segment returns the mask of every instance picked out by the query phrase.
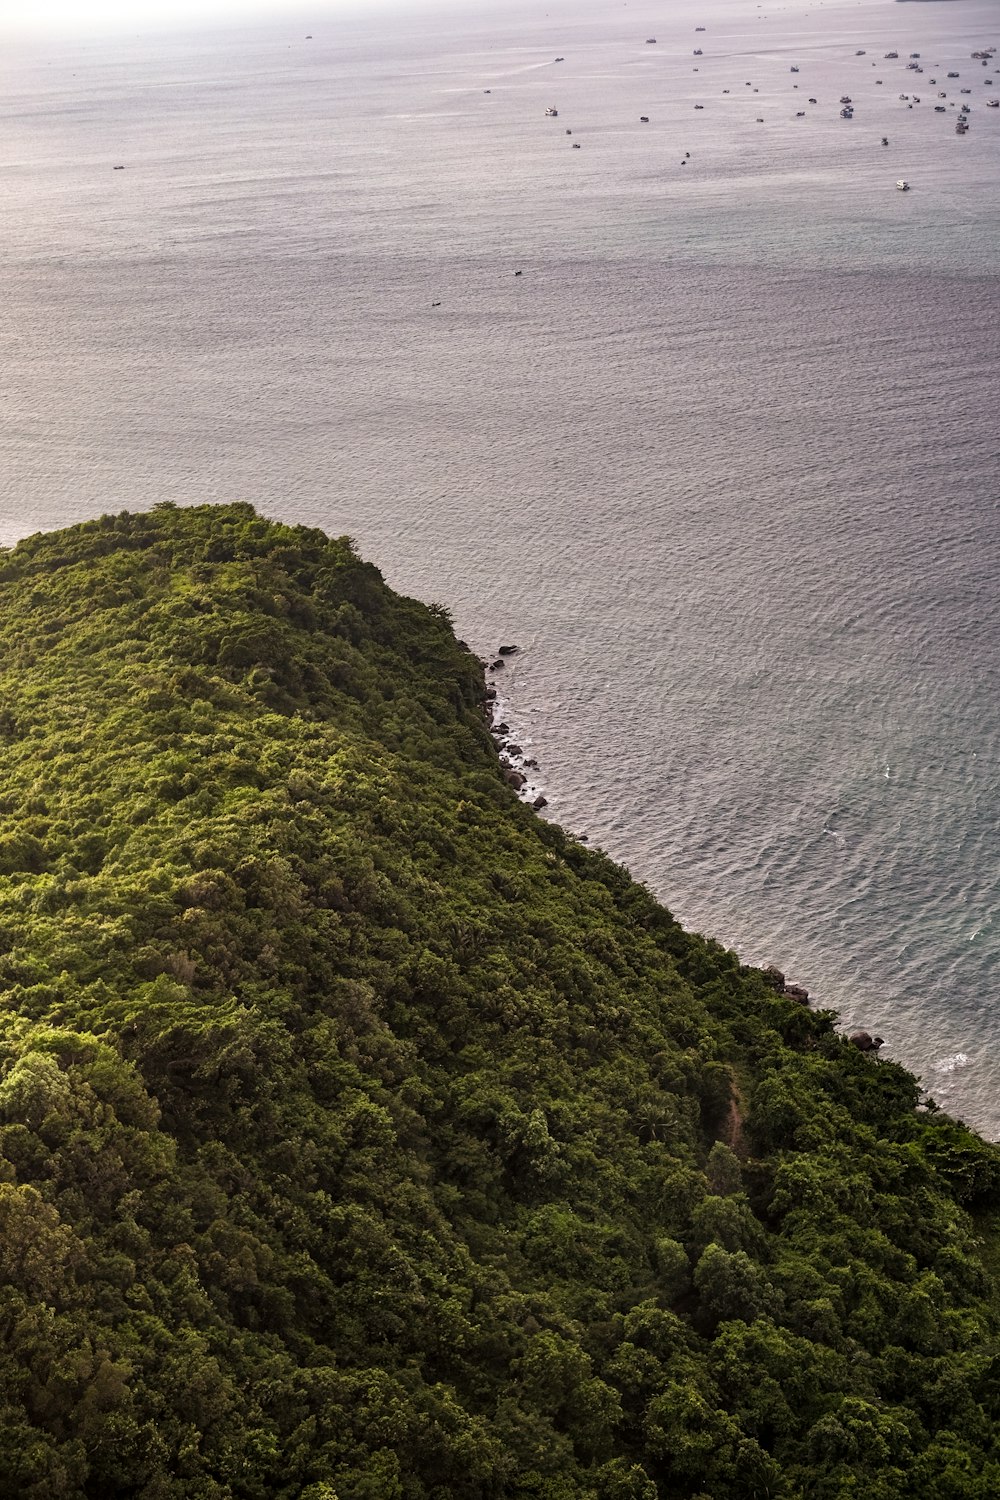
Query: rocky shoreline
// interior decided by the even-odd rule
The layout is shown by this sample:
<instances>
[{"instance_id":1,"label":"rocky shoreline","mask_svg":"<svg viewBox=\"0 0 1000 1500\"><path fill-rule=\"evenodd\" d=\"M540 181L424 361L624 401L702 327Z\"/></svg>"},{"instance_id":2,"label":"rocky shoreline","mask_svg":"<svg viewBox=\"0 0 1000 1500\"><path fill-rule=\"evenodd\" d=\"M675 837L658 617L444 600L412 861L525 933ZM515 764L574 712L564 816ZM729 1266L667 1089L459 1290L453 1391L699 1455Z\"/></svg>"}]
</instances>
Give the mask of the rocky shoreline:
<instances>
[{"instance_id":1,"label":"rocky shoreline","mask_svg":"<svg viewBox=\"0 0 1000 1500\"><path fill-rule=\"evenodd\" d=\"M481 706L488 730L496 748L504 780L521 799L538 812L549 804L536 778L529 774L538 770L538 761L512 738L511 727L504 716L506 711L497 682L498 673L506 673L510 660L521 652L517 644L500 645L492 660L481 659L484 691ZM774 964L760 966L760 971L768 985L776 992L806 1007L810 1007L810 993L804 986L787 980L785 974ZM863 1029L848 1035L848 1041L864 1054L877 1060L879 1051L884 1044L883 1039ZM580 842L587 842L586 835L581 835Z\"/></svg>"},{"instance_id":2,"label":"rocky shoreline","mask_svg":"<svg viewBox=\"0 0 1000 1500\"><path fill-rule=\"evenodd\" d=\"M496 747L504 778L521 799L538 812L546 807L548 802L533 773L538 771L538 761L512 737L511 727L504 717L504 708L496 681L496 674L507 669L508 660L519 653L519 646L512 644L500 645L492 662L482 661L484 677L484 693L482 704L489 732Z\"/></svg>"}]
</instances>

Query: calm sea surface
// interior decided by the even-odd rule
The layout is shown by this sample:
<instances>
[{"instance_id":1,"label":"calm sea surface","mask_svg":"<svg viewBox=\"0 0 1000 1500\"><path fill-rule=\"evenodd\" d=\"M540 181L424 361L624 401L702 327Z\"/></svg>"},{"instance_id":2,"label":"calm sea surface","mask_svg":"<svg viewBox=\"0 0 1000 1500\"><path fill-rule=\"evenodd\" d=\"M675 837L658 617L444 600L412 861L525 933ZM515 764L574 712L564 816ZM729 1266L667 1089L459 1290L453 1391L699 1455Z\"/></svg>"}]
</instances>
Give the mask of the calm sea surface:
<instances>
[{"instance_id":1,"label":"calm sea surface","mask_svg":"<svg viewBox=\"0 0 1000 1500\"><path fill-rule=\"evenodd\" d=\"M351 535L395 587L450 606L459 633L484 654L508 640L522 649L503 675L503 713L531 755L552 815L623 861L686 921L756 961L774 961L853 1025L879 1032L943 1105L1000 1136L1000 625L1000 108L1000 70L969 55L1000 40L996 0L758 5L749 0L677 0L670 5L553 2L547 12L298 21L224 33L6 45L0 64L0 542L125 507L249 498L266 514ZM967 136L953 130L962 103L972 106Z\"/></svg>"}]
</instances>

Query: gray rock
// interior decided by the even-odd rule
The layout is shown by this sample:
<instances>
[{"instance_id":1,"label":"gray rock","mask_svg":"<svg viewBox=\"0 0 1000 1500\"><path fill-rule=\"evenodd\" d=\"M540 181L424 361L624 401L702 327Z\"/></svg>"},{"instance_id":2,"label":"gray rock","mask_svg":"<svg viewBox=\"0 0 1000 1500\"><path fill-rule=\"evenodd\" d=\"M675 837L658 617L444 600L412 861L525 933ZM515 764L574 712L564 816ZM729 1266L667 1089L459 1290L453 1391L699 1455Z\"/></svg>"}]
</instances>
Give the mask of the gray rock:
<instances>
[{"instance_id":1,"label":"gray rock","mask_svg":"<svg viewBox=\"0 0 1000 1500\"><path fill-rule=\"evenodd\" d=\"M498 648L500 656L507 656L517 653L518 649L519 649L517 645L502 645Z\"/></svg>"}]
</instances>

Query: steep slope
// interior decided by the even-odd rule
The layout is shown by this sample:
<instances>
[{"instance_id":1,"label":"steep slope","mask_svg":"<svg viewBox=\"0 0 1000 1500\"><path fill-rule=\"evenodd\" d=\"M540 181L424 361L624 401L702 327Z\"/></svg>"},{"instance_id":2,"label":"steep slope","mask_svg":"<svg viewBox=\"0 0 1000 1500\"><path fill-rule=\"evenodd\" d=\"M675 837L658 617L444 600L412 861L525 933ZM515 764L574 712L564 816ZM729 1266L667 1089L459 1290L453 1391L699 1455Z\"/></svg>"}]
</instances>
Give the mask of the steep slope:
<instances>
[{"instance_id":1,"label":"steep slope","mask_svg":"<svg viewBox=\"0 0 1000 1500\"><path fill-rule=\"evenodd\" d=\"M688 934L622 870L534 816L505 785L484 717L481 664L455 640L445 612L395 596L343 540L267 522L242 505L119 516L25 542L0 560L0 1490L23 1497L296 1497L349 1500L541 1497L984 1496L999 1492L997 1309L969 1210L991 1217L998 1207L1000 1155L958 1124L921 1108L915 1079L848 1046L832 1027L715 945Z\"/></svg>"}]
</instances>

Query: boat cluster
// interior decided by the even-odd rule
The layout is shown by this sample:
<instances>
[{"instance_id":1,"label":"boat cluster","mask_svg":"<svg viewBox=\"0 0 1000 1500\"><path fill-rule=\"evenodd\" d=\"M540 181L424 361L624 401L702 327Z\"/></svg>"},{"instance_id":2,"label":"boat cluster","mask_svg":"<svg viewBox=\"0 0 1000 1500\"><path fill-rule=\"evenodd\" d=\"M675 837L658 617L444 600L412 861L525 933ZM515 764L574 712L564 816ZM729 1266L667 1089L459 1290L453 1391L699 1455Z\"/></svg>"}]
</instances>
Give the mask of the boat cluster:
<instances>
[{"instance_id":1,"label":"boat cluster","mask_svg":"<svg viewBox=\"0 0 1000 1500\"><path fill-rule=\"evenodd\" d=\"M971 105L963 102L955 119L955 133L961 135L967 134L970 126ZM840 117L845 120L853 120L855 107L851 95L845 94L840 97ZM987 66L995 55L998 48L991 46L973 52L970 56ZM905 66L908 71L922 75L921 54L915 51L910 53ZM909 110L922 103L919 94L899 93L899 100L906 103ZM544 112L546 117L557 118L560 110L554 105L549 105ZM899 60L900 53L892 49L884 54L885 60ZM990 98L985 101L988 108L1000 108L1000 99ZM948 112L949 105L934 103L934 111L943 114ZM901 178L896 185L902 190L909 190L909 183ZM948 79L957 79L961 76L957 69L947 72ZM790 73L798 75L801 70L799 64L790 64ZM639 121L643 124L650 124L649 114L640 114ZM806 110L795 111L795 119L806 118ZM759 92L750 79L745 84L755 94ZM699 47L694 49L694 57L703 57L703 49ZM938 98L946 101L948 92L939 89ZM866 56L865 48L855 50L855 57ZM882 135L881 147L889 146L889 137ZM705 105L699 102L692 106L697 111L704 111ZM683 167L690 159L690 153L686 153L680 162ZM656 37L646 37L646 45L656 44ZM809 96L808 103L815 106L818 102L816 96ZM972 89L964 87L959 91L964 95L971 95ZM883 79L875 78L875 86L882 86ZM573 149L580 150L580 143L573 141ZM764 123L764 117L756 116L756 123ZM721 93L728 96L732 91L726 87ZM696 32L705 32L705 26L697 26ZM984 80L988 87L993 83L992 77ZM566 59L557 55L555 62L561 63ZM565 133L569 137L573 132L568 128ZM931 78L929 82L936 85L937 79ZM955 109L955 101L951 101L950 108ZM873 61L871 65L874 69L878 65ZM800 88L797 81L792 88Z\"/></svg>"},{"instance_id":2,"label":"boat cluster","mask_svg":"<svg viewBox=\"0 0 1000 1500\"><path fill-rule=\"evenodd\" d=\"M961 104L955 126L955 134L967 135L971 122L971 104ZM909 53L909 58L905 65L906 69L920 75L924 72L919 51ZM972 52L972 58L982 61L985 67L996 54L997 48L993 46ZM844 94L841 98L841 119L853 119L854 109L850 97ZM910 110L921 103L921 95L902 92L899 96L900 101L906 103ZM934 103L934 112L944 114L956 106L952 100L950 104ZM884 55L887 60L899 59L899 51L891 50ZM949 70L946 75L949 80L957 79L961 76L959 70ZM1000 100L988 99L985 104L990 108L1000 108ZM937 99L946 100L948 96L946 90L938 90ZM964 87L959 91L963 95L972 95L972 88ZM930 83L936 86L937 78L929 78ZM859 49L854 56L864 55L864 51ZM985 80L988 87L993 81L990 77ZM882 144L888 145L887 138L883 137ZM877 86L882 83L882 79L875 79Z\"/></svg>"}]
</instances>

